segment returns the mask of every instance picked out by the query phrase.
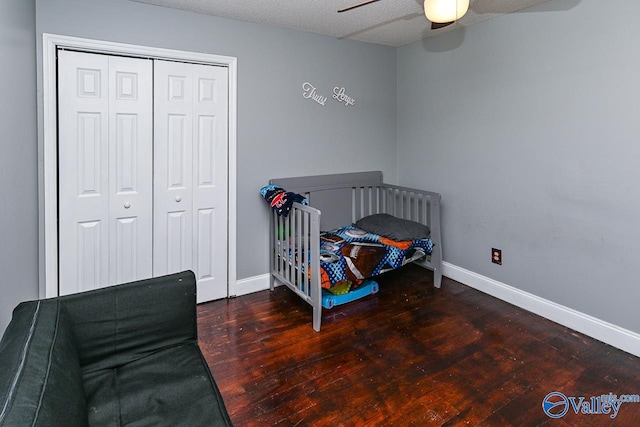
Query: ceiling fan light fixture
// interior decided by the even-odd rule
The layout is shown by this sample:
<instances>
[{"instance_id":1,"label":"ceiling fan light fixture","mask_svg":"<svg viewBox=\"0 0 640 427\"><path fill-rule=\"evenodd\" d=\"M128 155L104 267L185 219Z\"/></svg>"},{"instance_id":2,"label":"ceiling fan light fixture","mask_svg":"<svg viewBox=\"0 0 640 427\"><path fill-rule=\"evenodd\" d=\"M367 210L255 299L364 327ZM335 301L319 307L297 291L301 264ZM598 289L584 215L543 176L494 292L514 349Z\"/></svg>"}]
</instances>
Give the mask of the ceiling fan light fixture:
<instances>
[{"instance_id":1,"label":"ceiling fan light fixture","mask_svg":"<svg viewBox=\"0 0 640 427\"><path fill-rule=\"evenodd\" d=\"M445 23L455 21L463 17L469 9L469 0L424 0L424 6L425 14L428 20L433 23Z\"/></svg>"}]
</instances>

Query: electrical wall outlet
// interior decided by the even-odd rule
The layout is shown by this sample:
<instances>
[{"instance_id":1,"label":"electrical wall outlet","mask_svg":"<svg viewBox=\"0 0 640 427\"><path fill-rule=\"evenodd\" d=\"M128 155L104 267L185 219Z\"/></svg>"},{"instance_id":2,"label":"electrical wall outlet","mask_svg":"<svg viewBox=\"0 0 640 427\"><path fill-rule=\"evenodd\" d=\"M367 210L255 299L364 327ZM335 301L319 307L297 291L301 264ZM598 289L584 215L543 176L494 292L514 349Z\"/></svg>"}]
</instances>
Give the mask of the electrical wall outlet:
<instances>
[{"instance_id":1,"label":"electrical wall outlet","mask_svg":"<svg viewBox=\"0 0 640 427\"><path fill-rule=\"evenodd\" d=\"M492 262L499 265L502 265L502 250L500 249L492 248Z\"/></svg>"}]
</instances>

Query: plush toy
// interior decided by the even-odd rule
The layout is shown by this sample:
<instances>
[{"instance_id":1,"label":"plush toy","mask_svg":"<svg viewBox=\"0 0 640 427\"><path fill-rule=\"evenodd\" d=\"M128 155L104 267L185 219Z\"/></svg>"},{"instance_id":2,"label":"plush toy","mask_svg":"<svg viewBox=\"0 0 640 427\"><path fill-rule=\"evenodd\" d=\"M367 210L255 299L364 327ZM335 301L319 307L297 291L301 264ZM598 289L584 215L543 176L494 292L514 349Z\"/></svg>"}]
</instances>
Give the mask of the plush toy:
<instances>
[{"instance_id":1,"label":"plush toy","mask_svg":"<svg viewBox=\"0 0 640 427\"><path fill-rule=\"evenodd\" d=\"M262 188L260 192L262 196L279 215L286 217L288 214L294 202L297 202L306 205L309 203L302 195L291 192L288 192L281 187L276 185L269 185Z\"/></svg>"}]
</instances>

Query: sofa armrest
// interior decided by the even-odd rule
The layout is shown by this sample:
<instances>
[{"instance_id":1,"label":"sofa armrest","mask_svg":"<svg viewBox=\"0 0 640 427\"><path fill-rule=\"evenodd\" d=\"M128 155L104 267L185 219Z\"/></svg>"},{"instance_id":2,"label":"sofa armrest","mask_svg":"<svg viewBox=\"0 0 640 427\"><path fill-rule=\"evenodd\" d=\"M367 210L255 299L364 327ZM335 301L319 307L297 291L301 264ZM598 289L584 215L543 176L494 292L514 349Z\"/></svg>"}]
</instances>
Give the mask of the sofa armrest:
<instances>
[{"instance_id":1,"label":"sofa armrest","mask_svg":"<svg viewBox=\"0 0 640 427\"><path fill-rule=\"evenodd\" d=\"M87 426L88 422L82 376L74 338L68 314L64 307L54 299L20 303L14 310L12 319L5 332L0 345L0 426Z\"/></svg>"},{"instance_id":2,"label":"sofa armrest","mask_svg":"<svg viewBox=\"0 0 640 427\"><path fill-rule=\"evenodd\" d=\"M186 342L197 342L196 311L196 281L193 272L186 271L180 273L123 284L62 297L60 299L69 312L76 338L80 363L84 372L107 368L116 368L150 354L158 350L182 344Z\"/></svg>"}]
</instances>

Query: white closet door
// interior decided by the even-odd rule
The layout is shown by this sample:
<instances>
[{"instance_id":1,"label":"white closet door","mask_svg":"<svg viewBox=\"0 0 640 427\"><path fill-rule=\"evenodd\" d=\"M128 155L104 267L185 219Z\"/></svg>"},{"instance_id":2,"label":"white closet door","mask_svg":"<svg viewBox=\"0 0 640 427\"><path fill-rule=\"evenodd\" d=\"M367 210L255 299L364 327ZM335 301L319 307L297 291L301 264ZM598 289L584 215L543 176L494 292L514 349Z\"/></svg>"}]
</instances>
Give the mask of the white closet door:
<instances>
[{"instance_id":1,"label":"white closet door","mask_svg":"<svg viewBox=\"0 0 640 427\"><path fill-rule=\"evenodd\" d=\"M194 270L198 282L198 302L227 297L227 237L228 77L227 68L156 60L154 75L155 134L154 161L154 275L161 275L187 269Z\"/></svg>"},{"instance_id":2,"label":"white closet door","mask_svg":"<svg viewBox=\"0 0 640 427\"><path fill-rule=\"evenodd\" d=\"M224 67L193 65L194 85L198 97L194 98L194 156L193 160L194 204L194 237L195 269L198 281L198 299L201 302L228 297L227 266L228 226L228 70Z\"/></svg>"},{"instance_id":3,"label":"white closet door","mask_svg":"<svg viewBox=\"0 0 640 427\"><path fill-rule=\"evenodd\" d=\"M193 186L192 171L192 140L193 136L192 121L193 116L191 66L184 63L161 61L156 61L154 65L154 104L155 108L154 141L154 277L193 268L192 251L192 190Z\"/></svg>"},{"instance_id":4,"label":"white closet door","mask_svg":"<svg viewBox=\"0 0 640 427\"><path fill-rule=\"evenodd\" d=\"M59 285L61 295L97 288L152 276L152 100L152 64L150 60L136 59L66 51L58 51L59 131L58 164L59 184Z\"/></svg>"}]
</instances>

